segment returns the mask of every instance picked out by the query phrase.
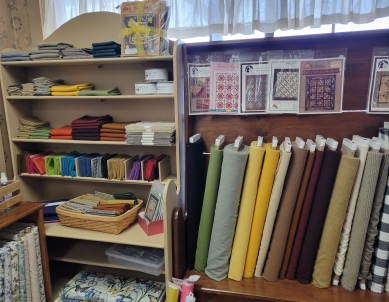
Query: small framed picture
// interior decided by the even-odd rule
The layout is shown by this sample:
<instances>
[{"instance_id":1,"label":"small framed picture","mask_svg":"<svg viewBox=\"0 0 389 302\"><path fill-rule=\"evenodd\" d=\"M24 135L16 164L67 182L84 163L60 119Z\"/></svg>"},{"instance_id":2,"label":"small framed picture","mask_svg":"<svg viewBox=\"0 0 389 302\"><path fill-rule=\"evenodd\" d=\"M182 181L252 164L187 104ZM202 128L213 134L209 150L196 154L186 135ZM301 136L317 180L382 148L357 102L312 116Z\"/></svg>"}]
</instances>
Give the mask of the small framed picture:
<instances>
[{"instance_id":1,"label":"small framed picture","mask_svg":"<svg viewBox=\"0 0 389 302\"><path fill-rule=\"evenodd\" d=\"M370 84L368 98L368 113L378 113L380 114L389 113L389 56L375 56L372 63Z\"/></svg>"}]
</instances>

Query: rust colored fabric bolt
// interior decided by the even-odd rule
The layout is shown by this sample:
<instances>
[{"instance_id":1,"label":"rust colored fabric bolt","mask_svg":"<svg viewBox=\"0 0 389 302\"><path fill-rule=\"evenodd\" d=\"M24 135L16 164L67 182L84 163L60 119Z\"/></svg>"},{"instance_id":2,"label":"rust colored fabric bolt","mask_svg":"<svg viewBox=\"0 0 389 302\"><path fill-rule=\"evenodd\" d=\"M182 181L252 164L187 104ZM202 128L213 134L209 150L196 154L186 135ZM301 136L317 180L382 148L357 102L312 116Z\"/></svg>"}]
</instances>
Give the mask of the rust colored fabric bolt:
<instances>
[{"instance_id":1,"label":"rust colored fabric bolt","mask_svg":"<svg viewBox=\"0 0 389 302\"><path fill-rule=\"evenodd\" d=\"M63 135L66 136L71 136L72 132L72 127L69 125L66 125L56 128L50 130L50 135L55 136L59 136Z\"/></svg>"}]
</instances>

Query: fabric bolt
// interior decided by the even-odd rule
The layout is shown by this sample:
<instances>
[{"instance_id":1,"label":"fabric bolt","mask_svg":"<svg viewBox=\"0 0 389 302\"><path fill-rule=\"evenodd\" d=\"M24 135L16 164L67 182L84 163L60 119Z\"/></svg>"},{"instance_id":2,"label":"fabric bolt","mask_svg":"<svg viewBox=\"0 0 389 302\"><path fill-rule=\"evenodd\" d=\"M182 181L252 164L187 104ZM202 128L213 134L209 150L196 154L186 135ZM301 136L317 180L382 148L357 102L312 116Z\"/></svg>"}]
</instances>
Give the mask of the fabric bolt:
<instances>
[{"instance_id":1,"label":"fabric bolt","mask_svg":"<svg viewBox=\"0 0 389 302\"><path fill-rule=\"evenodd\" d=\"M371 276L369 271L371 266L375 239L378 233L378 226L380 218L380 214L384 198L388 176L389 162L389 154L384 154L382 158L381 166L377 182L377 186L374 198L373 203L371 214L364 247L360 269L358 279L365 279Z\"/></svg>"},{"instance_id":2,"label":"fabric bolt","mask_svg":"<svg viewBox=\"0 0 389 302\"><path fill-rule=\"evenodd\" d=\"M234 144L228 144L223 150L223 161L221 171L220 181L211 236L208 255L207 264L205 271L206 275L212 279L219 281L227 277L229 260L230 258L235 228L242 189L244 174L249 152L249 147L245 145L241 146L239 151L234 151Z\"/></svg>"},{"instance_id":3,"label":"fabric bolt","mask_svg":"<svg viewBox=\"0 0 389 302\"><path fill-rule=\"evenodd\" d=\"M211 147L207 173L202 207L198 232L197 245L194 266L196 270L201 272L205 270L207 262L209 246L210 242L214 217L215 210L220 179L223 156L223 150L216 149L215 145L211 146Z\"/></svg>"},{"instance_id":4,"label":"fabric bolt","mask_svg":"<svg viewBox=\"0 0 389 302\"><path fill-rule=\"evenodd\" d=\"M7 245L2 248L3 249L4 265L4 295L5 301L11 301L13 300L12 289L12 278L11 257L11 248Z\"/></svg>"},{"instance_id":5,"label":"fabric bolt","mask_svg":"<svg viewBox=\"0 0 389 302\"><path fill-rule=\"evenodd\" d=\"M257 277L261 277L263 269L267 256L273 230L274 223L276 218L277 212L281 198L286 176L292 154L293 153L285 151L284 144L283 142L280 146L280 155L277 168L276 169L274 181L270 197L268 209L266 216L265 223L263 228L262 237L258 254L256 266L254 275Z\"/></svg>"},{"instance_id":6,"label":"fabric bolt","mask_svg":"<svg viewBox=\"0 0 389 302\"><path fill-rule=\"evenodd\" d=\"M35 239L34 234L30 232L26 234L26 239L27 241L29 254L28 255L29 260L30 276L31 291L32 301L41 301L39 285L39 273L38 268L37 251L35 243Z\"/></svg>"},{"instance_id":7,"label":"fabric bolt","mask_svg":"<svg viewBox=\"0 0 389 302\"><path fill-rule=\"evenodd\" d=\"M299 220L295 236L291 253L288 266L285 277L288 279L294 280L295 278L297 268L302 246L304 240L306 229L308 223L314 197L323 162L324 158L325 152L321 150L316 150L314 162L309 181L303 204L301 211Z\"/></svg>"},{"instance_id":8,"label":"fabric bolt","mask_svg":"<svg viewBox=\"0 0 389 302\"><path fill-rule=\"evenodd\" d=\"M40 295L40 300L41 302L45 302L46 301L44 283L43 273L42 266L41 250L40 248L39 233L38 228L39 227L36 226L32 227L31 231L34 235L34 239L36 251L37 264L38 272L38 279Z\"/></svg>"},{"instance_id":9,"label":"fabric bolt","mask_svg":"<svg viewBox=\"0 0 389 302\"><path fill-rule=\"evenodd\" d=\"M278 279L283 257L285 250L287 237L289 230L294 208L296 201L301 181L301 178L303 173L309 150L306 148L298 148L294 142L292 145L292 156L285 182L285 186L281 197L280 206L278 211L268 255L262 277L268 281L277 281Z\"/></svg>"},{"instance_id":10,"label":"fabric bolt","mask_svg":"<svg viewBox=\"0 0 389 302\"><path fill-rule=\"evenodd\" d=\"M353 187L344 223L342 229L341 237L339 243L333 270L334 270L335 278L339 277L343 271L345 259L349 243L351 228L354 216L356 204L361 184L362 177L365 167L366 159L369 147L357 143L357 149L354 156L360 159L360 163Z\"/></svg>"},{"instance_id":11,"label":"fabric bolt","mask_svg":"<svg viewBox=\"0 0 389 302\"><path fill-rule=\"evenodd\" d=\"M300 258L296 273L296 278L298 282L305 284L310 283L312 279L312 274L316 255L325 221L328 208L336 177L337 172L341 157L341 152L328 149L325 150L325 155L315 194L304 240L301 251Z\"/></svg>"},{"instance_id":12,"label":"fabric bolt","mask_svg":"<svg viewBox=\"0 0 389 302\"><path fill-rule=\"evenodd\" d=\"M250 143L250 151L247 165L245 173L241 200L236 228L234 238L228 274L228 278L239 281L242 279L245 263L245 259L248 247L250 234L250 230L252 226L253 215L255 206L259 180L261 173L266 150L265 145L261 146L257 146L257 140Z\"/></svg>"},{"instance_id":13,"label":"fabric bolt","mask_svg":"<svg viewBox=\"0 0 389 302\"><path fill-rule=\"evenodd\" d=\"M25 261L24 244L23 240L25 241L24 235L20 240L16 242L17 249L18 251L18 266L19 286L19 294L20 302L24 302L27 301L26 287L26 283L25 276L26 276L25 269L26 269L25 265Z\"/></svg>"},{"instance_id":14,"label":"fabric bolt","mask_svg":"<svg viewBox=\"0 0 389 302\"><path fill-rule=\"evenodd\" d=\"M26 292L26 296L27 302L32 301L31 279L30 269L29 256L29 252L27 239L25 235L22 238L23 247L24 249L25 269L25 276Z\"/></svg>"},{"instance_id":15,"label":"fabric bolt","mask_svg":"<svg viewBox=\"0 0 389 302\"><path fill-rule=\"evenodd\" d=\"M269 204L276 171L280 156L280 149L271 149L271 143L267 143L266 148L265 157L257 190L253 216L251 225L251 229L249 232L249 240L245 260L243 273L243 277L248 278L253 276L257 259L266 217Z\"/></svg>"},{"instance_id":16,"label":"fabric bolt","mask_svg":"<svg viewBox=\"0 0 389 302\"><path fill-rule=\"evenodd\" d=\"M4 298L5 292L5 283L4 285L5 279L5 275L4 260L5 262L4 255L4 249L0 244L0 290L0 300L1 302L5 301L5 296Z\"/></svg>"},{"instance_id":17,"label":"fabric bolt","mask_svg":"<svg viewBox=\"0 0 389 302\"><path fill-rule=\"evenodd\" d=\"M360 266L369 220L380 167L383 154L375 152L369 151L366 160L366 164L362 178L355 211L354 218L355 223L352 224L350 235L349 247L347 251L343 273L341 279L341 286L348 291L353 291L357 283L358 274Z\"/></svg>"},{"instance_id":18,"label":"fabric bolt","mask_svg":"<svg viewBox=\"0 0 389 302\"><path fill-rule=\"evenodd\" d=\"M378 293L383 293L385 289L385 283L387 276L388 267L389 259L389 192L386 188L385 194L384 201L382 208L378 229L378 233L377 238L375 242L371 268L370 269L372 277L371 278L371 282L367 282L371 291ZM389 183L387 183L387 188L389 185ZM389 182L389 178L387 181Z\"/></svg>"},{"instance_id":19,"label":"fabric bolt","mask_svg":"<svg viewBox=\"0 0 389 302\"><path fill-rule=\"evenodd\" d=\"M205 159L204 154L205 150L204 139L202 138L193 143L186 143L186 156L187 160L185 162L186 169L185 170L187 182L186 183L186 202L187 214L185 224L186 222L186 264L189 269L193 269L195 261L196 255L197 236L200 222L201 210L203 204L205 183Z\"/></svg>"},{"instance_id":20,"label":"fabric bolt","mask_svg":"<svg viewBox=\"0 0 389 302\"><path fill-rule=\"evenodd\" d=\"M298 223L300 216L310 176L312 170L315 157L315 152L309 152L308 155L307 160L303 174L298 194L296 204L294 209L290 228L287 241L284 255L279 277L283 280L285 277L289 262L294 240L296 234Z\"/></svg>"},{"instance_id":21,"label":"fabric bolt","mask_svg":"<svg viewBox=\"0 0 389 302\"><path fill-rule=\"evenodd\" d=\"M19 293L19 287L20 289L19 280L19 270L18 272L19 263L18 250L17 243L16 241L12 241L7 244L10 249L11 265L12 288L11 286L12 293L12 301L18 301L20 300Z\"/></svg>"},{"instance_id":22,"label":"fabric bolt","mask_svg":"<svg viewBox=\"0 0 389 302\"><path fill-rule=\"evenodd\" d=\"M332 269L334 264L336 253L347 209L348 202L351 194L352 189L358 169L359 163L359 158L346 156L342 156L339 166L326 217L314 266L312 277L312 283L315 287L322 288L328 288L331 284Z\"/></svg>"}]
</instances>

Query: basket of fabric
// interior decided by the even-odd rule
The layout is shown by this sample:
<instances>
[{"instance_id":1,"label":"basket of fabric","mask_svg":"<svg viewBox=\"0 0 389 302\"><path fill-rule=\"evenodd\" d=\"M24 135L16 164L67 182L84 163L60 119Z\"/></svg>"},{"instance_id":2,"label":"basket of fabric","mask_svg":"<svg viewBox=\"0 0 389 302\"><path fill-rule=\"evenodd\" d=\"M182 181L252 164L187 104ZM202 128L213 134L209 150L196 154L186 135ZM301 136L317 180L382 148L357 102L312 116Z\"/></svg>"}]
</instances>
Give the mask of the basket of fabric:
<instances>
[{"instance_id":1,"label":"basket of fabric","mask_svg":"<svg viewBox=\"0 0 389 302\"><path fill-rule=\"evenodd\" d=\"M137 220L137 216L143 205L143 200L137 199L135 201L131 206L131 208L122 214L115 216L89 214L89 212L93 212L93 210L89 211L85 211L74 206L74 201L76 200L81 202L90 203L96 202L101 205L109 203L106 200L102 199L86 194L88 195L83 195L70 200L58 206L56 210L61 224L66 226L91 230L114 234L119 234Z\"/></svg>"}]
</instances>

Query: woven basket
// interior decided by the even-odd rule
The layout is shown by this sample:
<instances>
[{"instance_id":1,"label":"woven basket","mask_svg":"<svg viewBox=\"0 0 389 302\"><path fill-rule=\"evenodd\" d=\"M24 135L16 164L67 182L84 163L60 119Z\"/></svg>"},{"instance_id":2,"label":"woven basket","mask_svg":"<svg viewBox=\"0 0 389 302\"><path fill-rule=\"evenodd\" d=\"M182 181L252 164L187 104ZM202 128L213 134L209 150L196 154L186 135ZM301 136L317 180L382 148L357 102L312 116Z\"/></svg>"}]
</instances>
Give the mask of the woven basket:
<instances>
[{"instance_id":1,"label":"woven basket","mask_svg":"<svg viewBox=\"0 0 389 302\"><path fill-rule=\"evenodd\" d=\"M113 217L98 216L98 215L83 214L65 210L58 207L56 209L60 222L63 225L72 227L98 231L106 233L119 234L130 225L136 221L137 215L141 209L143 204L143 200L138 199L138 205L135 206L130 210L121 215ZM78 198L82 198L85 196L80 196ZM96 198L97 201L101 199ZM88 195L88 199L91 199Z\"/></svg>"}]
</instances>

